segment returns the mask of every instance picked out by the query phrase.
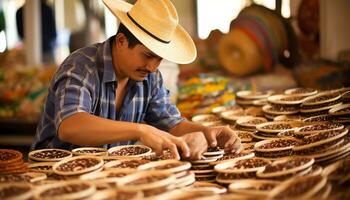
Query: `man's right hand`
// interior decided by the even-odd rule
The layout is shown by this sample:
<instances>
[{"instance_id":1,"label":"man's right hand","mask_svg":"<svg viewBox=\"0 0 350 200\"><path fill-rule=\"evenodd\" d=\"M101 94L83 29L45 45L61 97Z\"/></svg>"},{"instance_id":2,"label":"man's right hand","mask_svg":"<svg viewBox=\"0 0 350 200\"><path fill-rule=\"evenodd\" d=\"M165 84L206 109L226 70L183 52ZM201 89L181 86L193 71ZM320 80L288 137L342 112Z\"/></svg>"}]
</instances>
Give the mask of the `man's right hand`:
<instances>
[{"instance_id":1,"label":"man's right hand","mask_svg":"<svg viewBox=\"0 0 350 200\"><path fill-rule=\"evenodd\" d=\"M173 153L174 153L175 158L179 160L180 158L179 152L178 149L180 149L182 153L182 155L181 156L186 158L190 156L190 150L188 145L184 139L180 137L176 137L168 133L151 126L142 124L141 131L140 130L139 140L141 143L152 148L155 152L157 156L162 155L164 150L170 149L169 150Z\"/></svg>"},{"instance_id":2,"label":"man's right hand","mask_svg":"<svg viewBox=\"0 0 350 200\"><path fill-rule=\"evenodd\" d=\"M191 150L189 158L189 160L201 160L203 153L207 151L208 146L207 141L203 133L204 132L191 132L193 133L188 133L182 136L181 136L188 145Z\"/></svg>"}]
</instances>

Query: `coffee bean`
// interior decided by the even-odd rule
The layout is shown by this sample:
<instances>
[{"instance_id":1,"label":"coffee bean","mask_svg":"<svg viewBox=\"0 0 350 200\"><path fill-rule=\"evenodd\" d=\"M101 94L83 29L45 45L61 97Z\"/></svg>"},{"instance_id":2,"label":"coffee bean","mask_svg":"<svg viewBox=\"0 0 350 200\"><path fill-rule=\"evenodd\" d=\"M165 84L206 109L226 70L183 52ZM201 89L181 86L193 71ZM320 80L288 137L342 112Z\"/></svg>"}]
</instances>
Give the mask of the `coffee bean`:
<instances>
[{"instance_id":1,"label":"coffee bean","mask_svg":"<svg viewBox=\"0 0 350 200\"><path fill-rule=\"evenodd\" d=\"M341 102L340 98L339 100L337 100L325 103L314 105L302 105L301 108L303 110L308 110L319 109L330 106L335 105L341 103Z\"/></svg>"},{"instance_id":2,"label":"coffee bean","mask_svg":"<svg viewBox=\"0 0 350 200\"><path fill-rule=\"evenodd\" d=\"M295 130L291 130L289 131L285 131L278 134L280 136L285 136L296 137L297 136L294 131Z\"/></svg>"},{"instance_id":3,"label":"coffee bean","mask_svg":"<svg viewBox=\"0 0 350 200\"><path fill-rule=\"evenodd\" d=\"M122 172L112 172L108 174L107 176L108 178L119 177L117 178L123 177L129 174Z\"/></svg>"},{"instance_id":4,"label":"coffee bean","mask_svg":"<svg viewBox=\"0 0 350 200\"><path fill-rule=\"evenodd\" d=\"M252 178L256 178L256 172L246 172L244 173L219 173L217 177L219 179L228 180L247 179Z\"/></svg>"},{"instance_id":5,"label":"coffee bean","mask_svg":"<svg viewBox=\"0 0 350 200\"><path fill-rule=\"evenodd\" d=\"M255 153L256 157L267 158L278 158L290 156L293 154L293 151L290 149L286 150L282 150L269 152L262 152L256 151Z\"/></svg>"},{"instance_id":6,"label":"coffee bean","mask_svg":"<svg viewBox=\"0 0 350 200\"><path fill-rule=\"evenodd\" d=\"M254 119L247 121L241 124L242 125L256 125L267 122L267 120L257 119Z\"/></svg>"},{"instance_id":7,"label":"coffee bean","mask_svg":"<svg viewBox=\"0 0 350 200\"><path fill-rule=\"evenodd\" d=\"M311 93L315 91L315 89L309 88L298 88L292 91L291 92L290 94L302 94Z\"/></svg>"},{"instance_id":8,"label":"coffee bean","mask_svg":"<svg viewBox=\"0 0 350 200\"><path fill-rule=\"evenodd\" d=\"M16 154L9 152L3 152L1 153L0 154L0 161L5 161L13 159L14 159L18 156Z\"/></svg>"},{"instance_id":9,"label":"coffee bean","mask_svg":"<svg viewBox=\"0 0 350 200\"><path fill-rule=\"evenodd\" d=\"M147 190L143 190L144 197L148 197L152 196L159 195L168 191L169 191L168 187L159 187L161 188L156 188Z\"/></svg>"},{"instance_id":10,"label":"coffee bean","mask_svg":"<svg viewBox=\"0 0 350 200\"><path fill-rule=\"evenodd\" d=\"M285 97L278 100L282 101L299 101L305 98L305 96L289 96L291 97Z\"/></svg>"},{"instance_id":11,"label":"coffee bean","mask_svg":"<svg viewBox=\"0 0 350 200\"><path fill-rule=\"evenodd\" d=\"M151 162L147 160L127 160L125 161L121 161L121 163L112 167L113 168L136 168L141 165L144 164Z\"/></svg>"},{"instance_id":12,"label":"coffee bean","mask_svg":"<svg viewBox=\"0 0 350 200\"><path fill-rule=\"evenodd\" d=\"M341 162L340 166L334 171L329 175L330 177L334 176L338 177L345 176L350 174L350 159L346 159L342 162Z\"/></svg>"},{"instance_id":13,"label":"coffee bean","mask_svg":"<svg viewBox=\"0 0 350 200\"><path fill-rule=\"evenodd\" d=\"M249 158L251 159L246 159L237 161L232 167L228 167L227 169L247 169L261 167L266 165L270 163L266 161L261 159L255 158Z\"/></svg>"},{"instance_id":14,"label":"coffee bean","mask_svg":"<svg viewBox=\"0 0 350 200\"><path fill-rule=\"evenodd\" d=\"M127 200L134 199L138 199L137 196L138 198L139 194L138 192L130 192L122 191L118 191L116 200Z\"/></svg>"},{"instance_id":15,"label":"coffee bean","mask_svg":"<svg viewBox=\"0 0 350 200\"><path fill-rule=\"evenodd\" d=\"M269 173L278 172L295 168L303 165L311 161L307 158L296 158L294 159L279 163L273 163L266 166L263 172L264 173Z\"/></svg>"},{"instance_id":16,"label":"coffee bean","mask_svg":"<svg viewBox=\"0 0 350 200\"><path fill-rule=\"evenodd\" d=\"M122 148L118 150L111 153L112 155L121 156L130 156L143 154L148 152L150 150L145 148L144 148L137 146L135 147L128 147Z\"/></svg>"},{"instance_id":17,"label":"coffee bean","mask_svg":"<svg viewBox=\"0 0 350 200\"><path fill-rule=\"evenodd\" d=\"M312 103L321 102L335 98L339 96L339 94L337 93L329 93L331 94L327 94L321 95L313 98L307 99L309 100L304 101L304 103Z\"/></svg>"},{"instance_id":18,"label":"coffee bean","mask_svg":"<svg viewBox=\"0 0 350 200\"><path fill-rule=\"evenodd\" d=\"M303 181L296 181L294 182L290 185L286 189L281 191L276 197L275 195L275 199L281 199L297 197L302 195L309 191L318 183L322 180L322 176L310 176L306 179L303 179Z\"/></svg>"},{"instance_id":19,"label":"coffee bean","mask_svg":"<svg viewBox=\"0 0 350 200\"><path fill-rule=\"evenodd\" d=\"M258 149L272 149L277 148L288 147L293 146L299 143L298 141L292 140L281 139L279 140L275 140L265 144L259 146Z\"/></svg>"},{"instance_id":20,"label":"coffee bean","mask_svg":"<svg viewBox=\"0 0 350 200\"><path fill-rule=\"evenodd\" d=\"M73 171L81 171L81 170L89 168L94 166L98 164L100 162L96 159L82 158L77 158L79 159L75 159L62 164L57 167L56 169L60 171L64 171L68 172Z\"/></svg>"},{"instance_id":21,"label":"coffee bean","mask_svg":"<svg viewBox=\"0 0 350 200\"><path fill-rule=\"evenodd\" d=\"M253 138L251 134L253 132L247 131L235 131L236 134L240 139L245 140L251 140Z\"/></svg>"},{"instance_id":22,"label":"coffee bean","mask_svg":"<svg viewBox=\"0 0 350 200\"><path fill-rule=\"evenodd\" d=\"M307 122L320 122L327 121L331 121L335 119L335 117L331 115L318 115L320 116L315 116L307 118L302 121Z\"/></svg>"},{"instance_id":23,"label":"coffee bean","mask_svg":"<svg viewBox=\"0 0 350 200\"><path fill-rule=\"evenodd\" d=\"M318 133L310 136L305 137L302 139L304 144L308 144L313 143L324 140L330 138L332 138L344 132L342 131L344 130L333 130L335 131L330 131Z\"/></svg>"},{"instance_id":24,"label":"coffee bean","mask_svg":"<svg viewBox=\"0 0 350 200\"><path fill-rule=\"evenodd\" d=\"M298 155L309 155L317 153L323 152L328 149L332 148L336 148L339 146L337 145L336 144L341 140L343 139L339 139L328 143L313 147L306 149L296 151L294 152ZM335 144L337 146L334 146Z\"/></svg>"},{"instance_id":25,"label":"coffee bean","mask_svg":"<svg viewBox=\"0 0 350 200\"><path fill-rule=\"evenodd\" d=\"M86 154L93 153L91 154L96 153L107 152L105 150L93 149L88 149L84 150L80 150L74 151L78 153Z\"/></svg>"},{"instance_id":26,"label":"coffee bean","mask_svg":"<svg viewBox=\"0 0 350 200\"><path fill-rule=\"evenodd\" d=\"M342 113L349 113L350 111L350 107L346 107L348 108L344 108L337 111L335 113L339 114Z\"/></svg>"},{"instance_id":27,"label":"coffee bean","mask_svg":"<svg viewBox=\"0 0 350 200\"><path fill-rule=\"evenodd\" d=\"M154 167L154 169L161 170L169 169L181 166L184 164L182 163L169 163L167 164L166 164Z\"/></svg>"},{"instance_id":28,"label":"coffee bean","mask_svg":"<svg viewBox=\"0 0 350 200\"><path fill-rule=\"evenodd\" d=\"M218 161L222 161L230 159L242 157L248 155L252 153L250 152L241 152L237 154L236 153L232 153L226 154L222 157L216 160Z\"/></svg>"},{"instance_id":29,"label":"coffee bean","mask_svg":"<svg viewBox=\"0 0 350 200\"><path fill-rule=\"evenodd\" d=\"M206 181L215 180L215 175L207 177L195 177L196 181Z\"/></svg>"},{"instance_id":30,"label":"coffee bean","mask_svg":"<svg viewBox=\"0 0 350 200\"><path fill-rule=\"evenodd\" d=\"M272 125L267 125L262 127L263 129L270 130L284 130L294 128L289 124L270 124Z\"/></svg>"},{"instance_id":31,"label":"coffee bean","mask_svg":"<svg viewBox=\"0 0 350 200\"><path fill-rule=\"evenodd\" d=\"M176 159L175 155L169 150L165 150L162 155L156 157L155 160L167 160Z\"/></svg>"},{"instance_id":32,"label":"coffee bean","mask_svg":"<svg viewBox=\"0 0 350 200\"><path fill-rule=\"evenodd\" d=\"M66 194L76 193L82 191L83 191L89 188L90 186L87 184L81 183L79 184L71 184L59 187L50 188L40 193L40 197L48 197L61 195Z\"/></svg>"},{"instance_id":33,"label":"coffee bean","mask_svg":"<svg viewBox=\"0 0 350 200\"><path fill-rule=\"evenodd\" d=\"M294 115L281 115L284 117L275 118L274 121L282 121L286 122L291 121L301 121L305 118L304 117L300 115L296 115L292 114Z\"/></svg>"},{"instance_id":34,"label":"coffee bean","mask_svg":"<svg viewBox=\"0 0 350 200\"><path fill-rule=\"evenodd\" d=\"M53 180L58 181L69 180L78 179L79 177L79 175L69 175L71 176L64 175L60 175L52 173L48 174L47 175L47 179L45 180Z\"/></svg>"},{"instance_id":35,"label":"coffee bean","mask_svg":"<svg viewBox=\"0 0 350 200\"><path fill-rule=\"evenodd\" d=\"M217 147L209 147L207 148L207 152L216 152L221 150L220 147L216 146Z\"/></svg>"},{"instance_id":36,"label":"coffee bean","mask_svg":"<svg viewBox=\"0 0 350 200\"><path fill-rule=\"evenodd\" d=\"M0 183L18 182L30 182L30 181L32 178L30 176L22 174L8 174L6 175L0 175Z\"/></svg>"},{"instance_id":37,"label":"coffee bean","mask_svg":"<svg viewBox=\"0 0 350 200\"><path fill-rule=\"evenodd\" d=\"M270 103L271 107L269 107L267 111L274 112L290 112L299 111L299 106L293 106L295 105L291 106L284 105L274 104Z\"/></svg>"},{"instance_id":38,"label":"coffee bean","mask_svg":"<svg viewBox=\"0 0 350 200\"><path fill-rule=\"evenodd\" d=\"M52 170L52 166L48 165L41 165L43 166L38 166L30 167L30 170L37 171L35 170L40 171L45 171Z\"/></svg>"},{"instance_id":39,"label":"coffee bean","mask_svg":"<svg viewBox=\"0 0 350 200\"><path fill-rule=\"evenodd\" d=\"M70 155L68 152L61 151L57 150L43 150L45 151L41 151L33 154L31 155L35 158L47 159L64 158Z\"/></svg>"},{"instance_id":40,"label":"coffee bean","mask_svg":"<svg viewBox=\"0 0 350 200\"><path fill-rule=\"evenodd\" d=\"M265 184L249 187L244 187L244 190L255 190L266 191L270 191L277 186L275 185L277 184L273 184L263 183Z\"/></svg>"},{"instance_id":41,"label":"coffee bean","mask_svg":"<svg viewBox=\"0 0 350 200\"><path fill-rule=\"evenodd\" d=\"M20 196L20 195L25 193L31 190L31 189L28 185L27 187L21 186L11 185L13 186L5 187L0 190L0 199L15 199L16 196Z\"/></svg>"},{"instance_id":42,"label":"coffee bean","mask_svg":"<svg viewBox=\"0 0 350 200\"><path fill-rule=\"evenodd\" d=\"M153 176L148 176L141 178L138 179L127 183L126 185L140 185L148 183L152 183L158 181L168 178L168 176L162 175L151 175Z\"/></svg>"},{"instance_id":43,"label":"coffee bean","mask_svg":"<svg viewBox=\"0 0 350 200\"><path fill-rule=\"evenodd\" d=\"M304 127L299 129L299 132L307 132L314 131L329 130L331 129L343 127L343 126L344 125L335 123L327 122L326 123L320 124L318 124L307 126Z\"/></svg>"},{"instance_id":44,"label":"coffee bean","mask_svg":"<svg viewBox=\"0 0 350 200\"><path fill-rule=\"evenodd\" d=\"M210 165L204 166L200 166L192 165L191 169L196 170L209 170L213 169L213 166L208 166Z\"/></svg>"}]
</instances>

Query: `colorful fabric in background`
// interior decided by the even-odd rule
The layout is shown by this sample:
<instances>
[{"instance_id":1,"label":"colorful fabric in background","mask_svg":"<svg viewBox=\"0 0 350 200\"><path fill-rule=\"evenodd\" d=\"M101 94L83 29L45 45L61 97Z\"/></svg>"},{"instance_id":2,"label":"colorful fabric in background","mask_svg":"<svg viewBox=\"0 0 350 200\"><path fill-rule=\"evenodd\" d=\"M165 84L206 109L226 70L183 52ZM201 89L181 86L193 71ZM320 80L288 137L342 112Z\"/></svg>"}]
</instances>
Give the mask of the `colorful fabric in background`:
<instances>
[{"instance_id":1,"label":"colorful fabric in background","mask_svg":"<svg viewBox=\"0 0 350 200\"><path fill-rule=\"evenodd\" d=\"M41 67L17 67L13 66L13 68L0 68L0 119L3 118L9 119L13 118L25 120L36 120L39 116L42 110L43 102L47 94L48 85L53 73L56 69L55 65L43 68Z\"/></svg>"},{"instance_id":2,"label":"colorful fabric in background","mask_svg":"<svg viewBox=\"0 0 350 200\"><path fill-rule=\"evenodd\" d=\"M183 116L189 119L194 115L198 114L211 113L212 108L216 107L220 105L235 105L235 92L239 90L246 89L252 89L252 85L248 82L235 82L228 77L212 73L201 73L181 81L179 89L178 101L177 105L180 111Z\"/></svg>"},{"instance_id":3,"label":"colorful fabric in background","mask_svg":"<svg viewBox=\"0 0 350 200\"><path fill-rule=\"evenodd\" d=\"M294 69L294 75L299 85L303 87L310 87L320 89L328 89L340 87L350 87L350 62L337 62L322 60L318 60L316 61L312 61L304 62L298 65Z\"/></svg>"}]
</instances>

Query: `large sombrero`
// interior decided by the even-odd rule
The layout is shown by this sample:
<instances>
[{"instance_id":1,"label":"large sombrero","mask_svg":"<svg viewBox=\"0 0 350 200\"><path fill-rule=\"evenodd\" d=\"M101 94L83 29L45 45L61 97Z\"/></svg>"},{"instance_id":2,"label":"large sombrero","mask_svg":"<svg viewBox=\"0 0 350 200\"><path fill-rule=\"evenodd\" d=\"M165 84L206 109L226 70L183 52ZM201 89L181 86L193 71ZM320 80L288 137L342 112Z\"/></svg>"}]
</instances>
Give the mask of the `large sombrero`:
<instances>
[{"instance_id":1,"label":"large sombrero","mask_svg":"<svg viewBox=\"0 0 350 200\"><path fill-rule=\"evenodd\" d=\"M176 63L183 64L190 63L196 58L197 52L193 41L189 35L182 26L179 25L177 12L170 0L139 0L133 5L121 0L102 0L109 9L120 21L139 41L156 54L163 58Z\"/></svg>"}]
</instances>

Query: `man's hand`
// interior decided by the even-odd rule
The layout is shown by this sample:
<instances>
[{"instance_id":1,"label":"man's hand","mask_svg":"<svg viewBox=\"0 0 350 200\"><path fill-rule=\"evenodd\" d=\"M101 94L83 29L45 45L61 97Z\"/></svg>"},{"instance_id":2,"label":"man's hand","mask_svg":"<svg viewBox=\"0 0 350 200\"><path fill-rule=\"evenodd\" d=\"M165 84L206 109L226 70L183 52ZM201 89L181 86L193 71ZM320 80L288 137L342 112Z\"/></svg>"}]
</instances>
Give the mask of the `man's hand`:
<instances>
[{"instance_id":1,"label":"man's hand","mask_svg":"<svg viewBox=\"0 0 350 200\"><path fill-rule=\"evenodd\" d=\"M212 147L218 146L225 149L225 151L234 153L235 152L239 152L242 148L240 139L238 137L234 132L233 130L228 127L230 126L220 126L216 127L208 127L203 131L206 138L208 142L208 145Z\"/></svg>"},{"instance_id":2,"label":"man's hand","mask_svg":"<svg viewBox=\"0 0 350 200\"><path fill-rule=\"evenodd\" d=\"M186 134L180 137L186 142L190 149L190 154L189 159L192 160L200 160L202 156L203 153L207 151L208 146L207 141L203 133L204 132L194 132Z\"/></svg>"},{"instance_id":3,"label":"man's hand","mask_svg":"<svg viewBox=\"0 0 350 200\"><path fill-rule=\"evenodd\" d=\"M139 141L143 144L152 148L155 152L157 156L163 155L163 151L168 149L174 154L175 158L179 160L180 158L178 147L181 151L183 157L189 157L190 155L190 151L189 147L183 138L179 137L176 137L166 132L160 130L154 127L148 125L144 125L141 131L141 133L139 137Z\"/></svg>"}]
</instances>

